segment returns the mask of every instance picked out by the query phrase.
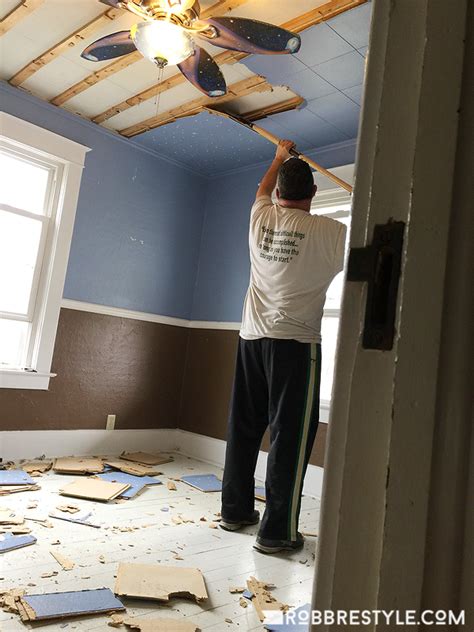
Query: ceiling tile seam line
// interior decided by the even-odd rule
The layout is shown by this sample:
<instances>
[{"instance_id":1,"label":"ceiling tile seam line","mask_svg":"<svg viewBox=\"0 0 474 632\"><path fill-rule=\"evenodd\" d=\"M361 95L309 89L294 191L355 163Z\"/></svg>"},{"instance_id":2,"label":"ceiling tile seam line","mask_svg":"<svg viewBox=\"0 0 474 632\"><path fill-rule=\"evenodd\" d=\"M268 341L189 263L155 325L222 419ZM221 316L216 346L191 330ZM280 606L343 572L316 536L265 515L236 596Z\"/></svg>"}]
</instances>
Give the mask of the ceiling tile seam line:
<instances>
[{"instance_id":1,"label":"ceiling tile seam line","mask_svg":"<svg viewBox=\"0 0 474 632\"><path fill-rule=\"evenodd\" d=\"M359 53L360 54L359 50L348 40L344 37L335 29L327 22L326 23L326 24L333 32L350 46L352 47L354 51Z\"/></svg>"},{"instance_id":2,"label":"ceiling tile seam line","mask_svg":"<svg viewBox=\"0 0 474 632\"><path fill-rule=\"evenodd\" d=\"M115 132L103 126L98 125L64 108L54 106L47 101L29 93L23 88L11 86L6 80L0 80L0 92L3 91L12 93L16 96L45 109L53 111L68 119L72 119L73 121L93 130L97 131L108 138L117 140L126 145L131 146L154 157L181 168L195 175L208 179L208 176L184 163L153 150L131 139L128 139Z\"/></svg>"},{"instance_id":3,"label":"ceiling tile seam line","mask_svg":"<svg viewBox=\"0 0 474 632\"><path fill-rule=\"evenodd\" d=\"M317 147L304 151L305 155L314 158L321 154L342 149L349 148L356 145L357 141L357 138L348 138L348 139L335 143L316 148ZM230 169L216 173L209 173L207 177L208 180L212 180L221 177L239 173L261 167L268 166L271 162L271 158L259 162ZM330 170L333 167L329 167Z\"/></svg>"}]
</instances>

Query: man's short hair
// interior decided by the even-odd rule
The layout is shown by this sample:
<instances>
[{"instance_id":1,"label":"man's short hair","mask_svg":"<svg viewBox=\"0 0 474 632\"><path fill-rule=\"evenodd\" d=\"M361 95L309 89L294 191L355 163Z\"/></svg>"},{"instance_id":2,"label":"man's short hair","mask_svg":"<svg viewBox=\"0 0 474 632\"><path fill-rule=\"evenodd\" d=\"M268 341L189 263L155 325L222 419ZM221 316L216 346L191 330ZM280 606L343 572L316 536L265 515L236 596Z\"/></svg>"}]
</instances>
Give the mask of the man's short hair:
<instances>
[{"instance_id":1,"label":"man's short hair","mask_svg":"<svg viewBox=\"0 0 474 632\"><path fill-rule=\"evenodd\" d=\"M301 200L308 199L313 197L313 191L314 181L312 172L310 167L304 160L293 157L284 162L280 167L278 175L278 182L277 184L280 198L287 200Z\"/></svg>"}]
</instances>

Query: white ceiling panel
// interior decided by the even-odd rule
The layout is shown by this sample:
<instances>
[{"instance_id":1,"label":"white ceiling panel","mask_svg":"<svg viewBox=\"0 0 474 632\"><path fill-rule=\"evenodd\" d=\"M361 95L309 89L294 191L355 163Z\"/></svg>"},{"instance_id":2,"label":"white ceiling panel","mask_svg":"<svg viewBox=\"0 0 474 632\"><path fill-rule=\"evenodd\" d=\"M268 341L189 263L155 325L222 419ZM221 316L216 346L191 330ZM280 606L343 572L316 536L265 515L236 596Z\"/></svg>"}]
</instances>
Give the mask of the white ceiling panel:
<instances>
[{"instance_id":1,"label":"white ceiling panel","mask_svg":"<svg viewBox=\"0 0 474 632\"><path fill-rule=\"evenodd\" d=\"M73 62L63 57L58 57L55 61L45 66L22 84L22 87L27 89L38 96L45 99L50 100L67 87L81 80L87 75L82 68Z\"/></svg>"},{"instance_id":2,"label":"white ceiling panel","mask_svg":"<svg viewBox=\"0 0 474 632\"><path fill-rule=\"evenodd\" d=\"M17 6L18 6L19 0L2 0L0 3L0 20L4 20L2 19L7 15Z\"/></svg>"},{"instance_id":3,"label":"white ceiling panel","mask_svg":"<svg viewBox=\"0 0 474 632\"><path fill-rule=\"evenodd\" d=\"M0 78L5 80L9 79L35 56L35 51L38 49L35 43L17 33L12 29L0 38Z\"/></svg>"},{"instance_id":4,"label":"white ceiling panel","mask_svg":"<svg viewBox=\"0 0 474 632\"><path fill-rule=\"evenodd\" d=\"M64 107L71 111L79 112L88 117L91 118L102 112L104 110L130 97L130 92L121 87L109 82L105 86L105 82L100 82L90 89L79 94L66 102Z\"/></svg>"},{"instance_id":5,"label":"white ceiling panel","mask_svg":"<svg viewBox=\"0 0 474 632\"><path fill-rule=\"evenodd\" d=\"M120 72L113 74L110 78L110 82L129 90L132 94L136 94L154 85L158 82L159 70L150 60L144 59L132 64ZM166 79L180 71L174 66L169 66L163 70L163 79Z\"/></svg>"},{"instance_id":6,"label":"white ceiling panel","mask_svg":"<svg viewBox=\"0 0 474 632\"><path fill-rule=\"evenodd\" d=\"M294 92L287 88L279 86L268 92L257 93L234 100L229 108L229 111L240 114L246 113L291 99L297 96Z\"/></svg>"},{"instance_id":7,"label":"white ceiling panel","mask_svg":"<svg viewBox=\"0 0 474 632\"><path fill-rule=\"evenodd\" d=\"M135 124L141 121L167 111L203 95L188 82L186 82L161 94L157 110L157 97L156 97L117 115L107 121L107 126L119 130Z\"/></svg>"}]
</instances>

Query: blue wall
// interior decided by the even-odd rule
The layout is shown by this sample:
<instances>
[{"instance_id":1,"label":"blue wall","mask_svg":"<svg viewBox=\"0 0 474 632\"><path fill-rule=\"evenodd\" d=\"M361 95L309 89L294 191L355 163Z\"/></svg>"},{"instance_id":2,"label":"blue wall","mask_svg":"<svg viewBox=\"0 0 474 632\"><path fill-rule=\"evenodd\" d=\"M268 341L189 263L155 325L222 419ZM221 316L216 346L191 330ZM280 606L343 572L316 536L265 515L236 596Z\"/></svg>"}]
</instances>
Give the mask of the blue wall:
<instances>
[{"instance_id":1,"label":"blue wall","mask_svg":"<svg viewBox=\"0 0 474 632\"><path fill-rule=\"evenodd\" d=\"M202 238L192 313L192 320L240 322L243 302L249 279L248 227L250 212L259 183L270 163L260 165L232 172L209 180L207 191L206 212L202 234ZM316 152L308 152L309 156L327 168L353 163L355 159L356 140Z\"/></svg>"},{"instance_id":2,"label":"blue wall","mask_svg":"<svg viewBox=\"0 0 474 632\"><path fill-rule=\"evenodd\" d=\"M182 166L169 161L59 108L54 107L4 83L0 83L0 107L6 112L88 146L92 150L87 155L81 186L64 293L65 298L184 318L190 317L204 211L206 180Z\"/></svg>"}]
</instances>

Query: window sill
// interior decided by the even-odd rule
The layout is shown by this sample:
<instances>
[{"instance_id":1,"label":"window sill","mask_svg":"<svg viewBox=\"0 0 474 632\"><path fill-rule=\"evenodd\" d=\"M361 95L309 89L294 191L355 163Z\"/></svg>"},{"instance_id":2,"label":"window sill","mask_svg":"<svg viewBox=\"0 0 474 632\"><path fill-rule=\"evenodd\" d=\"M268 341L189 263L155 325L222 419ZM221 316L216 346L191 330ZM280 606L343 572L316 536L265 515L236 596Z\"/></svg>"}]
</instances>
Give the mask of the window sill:
<instances>
[{"instance_id":1,"label":"window sill","mask_svg":"<svg viewBox=\"0 0 474 632\"><path fill-rule=\"evenodd\" d=\"M0 388L19 389L42 390L48 390L50 378L57 375L53 373L29 372L31 371L9 369L0 369Z\"/></svg>"}]
</instances>

